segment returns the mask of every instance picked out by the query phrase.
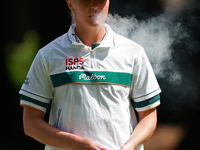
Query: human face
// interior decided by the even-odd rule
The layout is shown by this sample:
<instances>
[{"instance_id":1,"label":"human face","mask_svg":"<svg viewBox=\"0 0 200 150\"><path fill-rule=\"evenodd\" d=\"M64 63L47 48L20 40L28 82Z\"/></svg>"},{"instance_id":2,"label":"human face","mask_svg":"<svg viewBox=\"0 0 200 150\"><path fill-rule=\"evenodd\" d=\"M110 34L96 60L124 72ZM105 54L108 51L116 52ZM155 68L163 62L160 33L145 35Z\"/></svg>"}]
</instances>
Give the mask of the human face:
<instances>
[{"instance_id":1,"label":"human face","mask_svg":"<svg viewBox=\"0 0 200 150\"><path fill-rule=\"evenodd\" d=\"M83 25L87 27L91 26L100 26L104 25L106 18L108 14L109 4L109 0L67 0L68 5L70 10L74 13L75 20L77 25Z\"/></svg>"}]
</instances>

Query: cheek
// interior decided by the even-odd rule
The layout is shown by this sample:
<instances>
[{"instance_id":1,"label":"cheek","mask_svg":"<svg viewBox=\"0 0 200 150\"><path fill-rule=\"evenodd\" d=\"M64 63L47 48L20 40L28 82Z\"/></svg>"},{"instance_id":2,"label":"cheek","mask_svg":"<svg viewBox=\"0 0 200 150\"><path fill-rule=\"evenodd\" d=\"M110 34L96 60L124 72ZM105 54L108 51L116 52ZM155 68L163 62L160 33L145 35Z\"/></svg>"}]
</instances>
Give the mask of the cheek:
<instances>
[{"instance_id":1,"label":"cheek","mask_svg":"<svg viewBox=\"0 0 200 150\"><path fill-rule=\"evenodd\" d=\"M75 10L74 8L74 13L79 16L84 16L85 12L85 9L79 6L78 8L77 6Z\"/></svg>"},{"instance_id":2,"label":"cheek","mask_svg":"<svg viewBox=\"0 0 200 150\"><path fill-rule=\"evenodd\" d=\"M107 14L108 14L109 8L109 3L107 2L103 9L103 12Z\"/></svg>"},{"instance_id":3,"label":"cheek","mask_svg":"<svg viewBox=\"0 0 200 150\"><path fill-rule=\"evenodd\" d=\"M83 18L84 18L84 12L83 12L79 9L74 11L75 17L80 19Z\"/></svg>"},{"instance_id":4,"label":"cheek","mask_svg":"<svg viewBox=\"0 0 200 150\"><path fill-rule=\"evenodd\" d=\"M104 8L102 12L103 12L104 18L107 18L108 12L108 8Z\"/></svg>"}]
</instances>

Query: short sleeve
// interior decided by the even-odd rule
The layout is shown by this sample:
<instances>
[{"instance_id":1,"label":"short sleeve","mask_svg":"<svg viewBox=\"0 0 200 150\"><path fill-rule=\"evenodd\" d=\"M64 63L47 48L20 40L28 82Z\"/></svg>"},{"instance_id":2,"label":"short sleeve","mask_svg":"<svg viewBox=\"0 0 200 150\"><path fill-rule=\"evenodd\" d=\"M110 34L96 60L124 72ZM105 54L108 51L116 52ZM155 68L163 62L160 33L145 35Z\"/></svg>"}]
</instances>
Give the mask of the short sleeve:
<instances>
[{"instance_id":1,"label":"short sleeve","mask_svg":"<svg viewBox=\"0 0 200 150\"><path fill-rule=\"evenodd\" d=\"M31 107L35 108L44 112L46 112L48 106L52 97L53 93L53 88L51 80L48 72L48 68L46 64L46 62L41 51L39 51L34 60L31 66L27 76L19 92L21 96L20 97L20 105L22 106L27 105Z\"/></svg>"},{"instance_id":2,"label":"short sleeve","mask_svg":"<svg viewBox=\"0 0 200 150\"><path fill-rule=\"evenodd\" d=\"M160 98L159 94L161 91L151 65L144 50L145 49L142 49L135 60L133 69L132 84L131 95L133 102L133 106L138 106L134 108L137 110L135 111L142 112L140 111L145 111L149 109L151 109L160 105Z\"/></svg>"}]
</instances>

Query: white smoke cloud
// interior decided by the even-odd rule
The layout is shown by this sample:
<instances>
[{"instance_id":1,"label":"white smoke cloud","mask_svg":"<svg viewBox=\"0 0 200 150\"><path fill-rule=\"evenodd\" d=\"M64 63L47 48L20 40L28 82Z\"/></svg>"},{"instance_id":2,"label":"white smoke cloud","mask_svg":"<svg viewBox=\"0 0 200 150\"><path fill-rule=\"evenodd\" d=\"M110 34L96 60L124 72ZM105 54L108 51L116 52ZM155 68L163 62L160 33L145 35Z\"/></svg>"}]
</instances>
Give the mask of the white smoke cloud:
<instances>
[{"instance_id":1,"label":"white smoke cloud","mask_svg":"<svg viewBox=\"0 0 200 150\"><path fill-rule=\"evenodd\" d=\"M172 17L167 13L165 13L157 17L151 18L147 20L143 21L138 21L134 16L128 17L122 17L117 14L111 15L113 14L109 14L107 19L106 21L116 33L120 34L136 42L145 48L145 50L151 63L155 73L158 78L164 78L171 82L176 83L180 83L181 79L181 74L178 70L178 68L174 62L172 57L173 51L171 47L174 42L178 42L179 41L176 41L181 39L181 35L183 37L187 36L187 34L182 27L180 23L176 22L177 23L173 23L173 17ZM178 35L179 37L180 38L176 39Z\"/></svg>"}]
</instances>

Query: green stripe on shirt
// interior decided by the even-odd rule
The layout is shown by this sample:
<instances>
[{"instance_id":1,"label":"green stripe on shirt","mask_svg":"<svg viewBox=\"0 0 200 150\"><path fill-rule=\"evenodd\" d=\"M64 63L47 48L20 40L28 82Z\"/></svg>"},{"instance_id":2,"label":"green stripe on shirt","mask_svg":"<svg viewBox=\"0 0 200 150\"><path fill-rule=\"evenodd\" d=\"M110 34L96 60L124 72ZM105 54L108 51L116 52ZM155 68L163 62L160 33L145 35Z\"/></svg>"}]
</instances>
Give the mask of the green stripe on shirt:
<instances>
[{"instance_id":1,"label":"green stripe on shirt","mask_svg":"<svg viewBox=\"0 0 200 150\"><path fill-rule=\"evenodd\" d=\"M154 103L159 100L160 100L160 95L159 94L154 97L149 99L148 99L144 101L138 102L133 102L133 107L136 108L141 108L149 105Z\"/></svg>"},{"instance_id":2,"label":"green stripe on shirt","mask_svg":"<svg viewBox=\"0 0 200 150\"><path fill-rule=\"evenodd\" d=\"M159 90L160 90L160 86L159 88L152 92L145 95L138 97L133 98L136 99L144 97L153 93Z\"/></svg>"},{"instance_id":3,"label":"green stripe on shirt","mask_svg":"<svg viewBox=\"0 0 200 150\"><path fill-rule=\"evenodd\" d=\"M113 84L117 84L125 86L131 86L131 80L132 74L128 73L115 72L101 71L72 71L70 72L66 72L58 74L52 75L51 76L51 77L53 84L54 87L62 86L63 85L73 83L102 83Z\"/></svg>"},{"instance_id":4,"label":"green stripe on shirt","mask_svg":"<svg viewBox=\"0 0 200 150\"><path fill-rule=\"evenodd\" d=\"M33 93L23 89L20 89L23 91L28 93L39 97L47 100L52 100L49 98L43 97L39 95Z\"/></svg>"},{"instance_id":5,"label":"green stripe on shirt","mask_svg":"<svg viewBox=\"0 0 200 150\"><path fill-rule=\"evenodd\" d=\"M20 99L23 100L30 102L45 108L47 109L49 105L48 103L45 103L31 98L24 95L20 95Z\"/></svg>"}]
</instances>

